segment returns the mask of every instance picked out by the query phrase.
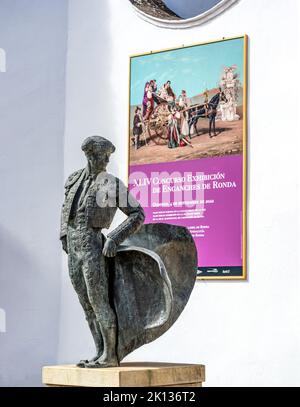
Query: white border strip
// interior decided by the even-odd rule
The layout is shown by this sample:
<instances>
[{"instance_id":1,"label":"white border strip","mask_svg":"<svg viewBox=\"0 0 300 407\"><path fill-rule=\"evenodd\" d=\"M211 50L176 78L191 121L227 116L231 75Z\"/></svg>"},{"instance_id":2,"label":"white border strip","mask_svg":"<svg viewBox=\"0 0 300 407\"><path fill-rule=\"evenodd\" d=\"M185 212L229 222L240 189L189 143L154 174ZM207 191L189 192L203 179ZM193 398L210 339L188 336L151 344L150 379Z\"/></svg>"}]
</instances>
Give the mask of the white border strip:
<instances>
[{"instance_id":1,"label":"white border strip","mask_svg":"<svg viewBox=\"0 0 300 407\"><path fill-rule=\"evenodd\" d=\"M189 28L194 26L203 24L223 12L229 7L239 0L223 0L214 6L209 10L197 16L188 19L172 20L168 20L162 19L149 15L142 11L137 8L136 6L132 5L136 13L144 20L160 27L167 28L180 29Z\"/></svg>"}]
</instances>

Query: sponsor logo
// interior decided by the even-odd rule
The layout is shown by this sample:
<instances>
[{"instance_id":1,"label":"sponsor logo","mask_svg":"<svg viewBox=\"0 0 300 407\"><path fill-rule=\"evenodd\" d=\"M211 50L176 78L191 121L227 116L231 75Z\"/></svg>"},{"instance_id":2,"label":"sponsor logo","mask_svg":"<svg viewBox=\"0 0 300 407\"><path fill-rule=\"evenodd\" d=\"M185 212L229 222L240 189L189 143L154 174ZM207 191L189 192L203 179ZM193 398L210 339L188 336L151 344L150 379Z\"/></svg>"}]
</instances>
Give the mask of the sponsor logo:
<instances>
[{"instance_id":1,"label":"sponsor logo","mask_svg":"<svg viewBox=\"0 0 300 407\"><path fill-rule=\"evenodd\" d=\"M211 269L207 270L207 273L217 273L220 271L216 268Z\"/></svg>"}]
</instances>

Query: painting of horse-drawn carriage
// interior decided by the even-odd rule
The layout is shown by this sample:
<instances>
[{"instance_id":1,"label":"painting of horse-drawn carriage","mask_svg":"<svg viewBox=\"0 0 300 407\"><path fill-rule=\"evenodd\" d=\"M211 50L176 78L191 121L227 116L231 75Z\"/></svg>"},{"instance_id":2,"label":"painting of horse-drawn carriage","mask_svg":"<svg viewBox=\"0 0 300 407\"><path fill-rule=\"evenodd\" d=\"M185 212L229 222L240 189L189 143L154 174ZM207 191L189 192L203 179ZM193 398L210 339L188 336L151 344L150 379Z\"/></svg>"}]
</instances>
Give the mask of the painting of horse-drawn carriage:
<instances>
[{"instance_id":1,"label":"painting of horse-drawn carriage","mask_svg":"<svg viewBox=\"0 0 300 407\"><path fill-rule=\"evenodd\" d=\"M168 101L154 94L153 95L153 99L157 104L150 116L143 124L143 131L146 144L148 139L159 145L166 145L168 141L168 133L169 117L172 112L172 109ZM217 109L220 102L228 102L224 93L220 88L218 93L211 98L211 100L201 104L192 105L179 110L180 114L185 114L188 118L187 122L189 131L187 135L192 139L192 128L196 127L199 119L206 118L209 120L209 136L211 137L216 136L216 123ZM136 140L132 139L134 145L138 147Z\"/></svg>"},{"instance_id":2,"label":"painting of horse-drawn carriage","mask_svg":"<svg viewBox=\"0 0 300 407\"><path fill-rule=\"evenodd\" d=\"M244 101L243 54L240 48L241 42L233 40L225 43L220 42L143 55L131 58L131 69L130 92L131 97L129 135L129 152L131 164L141 164L239 154L243 153L244 121ZM219 51L223 46L232 52Z\"/></svg>"}]
</instances>

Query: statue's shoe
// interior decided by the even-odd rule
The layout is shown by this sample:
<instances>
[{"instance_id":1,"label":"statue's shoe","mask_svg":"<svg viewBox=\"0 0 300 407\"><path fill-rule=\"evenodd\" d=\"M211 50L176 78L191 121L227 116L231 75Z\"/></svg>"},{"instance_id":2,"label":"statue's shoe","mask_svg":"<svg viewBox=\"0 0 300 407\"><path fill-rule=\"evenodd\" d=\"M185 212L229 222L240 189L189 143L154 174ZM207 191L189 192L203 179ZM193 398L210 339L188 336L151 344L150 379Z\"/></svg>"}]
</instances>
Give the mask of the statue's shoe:
<instances>
[{"instance_id":1,"label":"statue's shoe","mask_svg":"<svg viewBox=\"0 0 300 407\"><path fill-rule=\"evenodd\" d=\"M87 363L89 363L89 361L87 360L80 360L76 365L76 366L81 368L85 368Z\"/></svg>"},{"instance_id":2,"label":"statue's shoe","mask_svg":"<svg viewBox=\"0 0 300 407\"><path fill-rule=\"evenodd\" d=\"M76 364L77 367L81 367L82 368L86 367L86 364L95 362L97 360L101 357L102 353L101 351L101 353L92 358L93 359L87 360L80 360L79 363Z\"/></svg>"},{"instance_id":3,"label":"statue's shoe","mask_svg":"<svg viewBox=\"0 0 300 407\"><path fill-rule=\"evenodd\" d=\"M97 360L93 362L89 362L85 364L85 367L88 368L103 368L114 367L118 367L119 365L118 361L116 360Z\"/></svg>"}]
</instances>

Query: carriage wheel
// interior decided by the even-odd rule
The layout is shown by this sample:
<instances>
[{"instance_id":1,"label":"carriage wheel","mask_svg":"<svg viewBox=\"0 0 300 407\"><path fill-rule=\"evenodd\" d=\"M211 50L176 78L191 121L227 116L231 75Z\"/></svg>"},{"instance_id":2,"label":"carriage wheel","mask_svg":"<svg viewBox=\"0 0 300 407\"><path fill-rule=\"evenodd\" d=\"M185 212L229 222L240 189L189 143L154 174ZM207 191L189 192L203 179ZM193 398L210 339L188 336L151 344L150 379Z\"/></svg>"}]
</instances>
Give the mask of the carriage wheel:
<instances>
[{"instance_id":1,"label":"carriage wheel","mask_svg":"<svg viewBox=\"0 0 300 407\"><path fill-rule=\"evenodd\" d=\"M167 125L163 122L159 120L156 120L156 121L149 123L148 130L150 139L153 140L154 143L158 145L165 145L167 144L168 136L168 130Z\"/></svg>"},{"instance_id":2,"label":"carriage wheel","mask_svg":"<svg viewBox=\"0 0 300 407\"><path fill-rule=\"evenodd\" d=\"M150 139L157 145L167 145L167 134L168 132L167 123L169 112L167 104L159 104L154 110L152 117L149 122L148 127L148 131Z\"/></svg>"}]
</instances>

